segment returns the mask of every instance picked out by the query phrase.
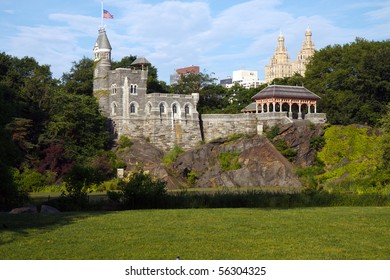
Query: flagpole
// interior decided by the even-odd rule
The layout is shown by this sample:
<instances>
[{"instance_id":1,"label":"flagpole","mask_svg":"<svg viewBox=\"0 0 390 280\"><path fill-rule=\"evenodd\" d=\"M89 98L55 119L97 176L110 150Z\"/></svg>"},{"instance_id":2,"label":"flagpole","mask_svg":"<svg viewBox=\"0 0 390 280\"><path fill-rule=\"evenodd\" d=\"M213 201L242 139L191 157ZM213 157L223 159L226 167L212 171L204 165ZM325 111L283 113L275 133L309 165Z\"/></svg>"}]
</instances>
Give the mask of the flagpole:
<instances>
[{"instance_id":1,"label":"flagpole","mask_svg":"<svg viewBox=\"0 0 390 280\"><path fill-rule=\"evenodd\" d=\"M101 1L101 28L103 28L103 22L104 12L103 5L103 1Z\"/></svg>"}]
</instances>

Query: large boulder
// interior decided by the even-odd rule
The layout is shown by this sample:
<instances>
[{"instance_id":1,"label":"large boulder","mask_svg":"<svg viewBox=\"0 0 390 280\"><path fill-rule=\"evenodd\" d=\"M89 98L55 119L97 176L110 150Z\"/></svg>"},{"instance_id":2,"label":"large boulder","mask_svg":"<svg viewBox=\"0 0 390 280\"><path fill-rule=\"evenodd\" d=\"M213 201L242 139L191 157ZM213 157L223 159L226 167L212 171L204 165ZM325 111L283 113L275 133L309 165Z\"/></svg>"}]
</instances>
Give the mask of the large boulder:
<instances>
[{"instance_id":1,"label":"large boulder","mask_svg":"<svg viewBox=\"0 0 390 280\"><path fill-rule=\"evenodd\" d=\"M8 213L13 214L17 214L32 213L36 213L38 212L36 207L34 206L28 206L26 207L15 208L13 209Z\"/></svg>"},{"instance_id":2,"label":"large boulder","mask_svg":"<svg viewBox=\"0 0 390 280\"><path fill-rule=\"evenodd\" d=\"M43 205L42 204L40 213L48 213L53 214L60 213L60 211L54 207L47 205Z\"/></svg>"}]
</instances>

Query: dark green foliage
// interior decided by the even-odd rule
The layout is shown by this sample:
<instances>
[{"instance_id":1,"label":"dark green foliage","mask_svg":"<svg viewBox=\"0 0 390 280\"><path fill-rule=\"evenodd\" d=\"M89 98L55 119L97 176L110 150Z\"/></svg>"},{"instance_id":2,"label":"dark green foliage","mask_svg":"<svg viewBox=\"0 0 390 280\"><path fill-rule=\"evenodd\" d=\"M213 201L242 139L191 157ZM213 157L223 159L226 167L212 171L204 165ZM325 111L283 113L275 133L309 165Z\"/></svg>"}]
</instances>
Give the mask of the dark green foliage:
<instances>
[{"instance_id":1,"label":"dark green foliage","mask_svg":"<svg viewBox=\"0 0 390 280\"><path fill-rule=\"evenodd\" d=\"M220 165L221 169L225 171L236 170L241 168L241 164L239 162L239 157L240 153L238 152L221 152L218 156L217 158Z\"/></svg>"},{"instance_id":2,"label":"dark green foliage","mask_svg":"<svg viewBox=\"0 0 390 280\"><path fill-rule=\"evenodd\" d=\"M281 138L275 138L274 137L273 144L278 151L285 157L290 161L293 161L295 158L297 154L297 151L294 149L288 146L288 145L285 139Z\"/></svg>"},{"instance_id":3,"label":"dark green foliage","mask_svg":"<svg viewBox=\"0 0 390 280\"><path fill-rule=\"evenodd\" d=\"M317 151L319 151L324 147L325 143L325 138L322 136L315 136L310 139L310 147Z\"/></svg>"},{"instance_id":4,"label":"dark green foliage","mask_svg":"<svg viewBox=\"0 0 390 280\"><path fill-rule=\"evenodd\" d=\"M130 138L129 138L126 136L121 136L118 143L119 145L119 149L121 149L130 148L133 144L133 143Z\"/></svg>"},{"instance_id":5,"label":"dark green foliage","mask_svg":"<svg viewBox=\"0 0 390 280\"><path fill-rule=\"evenodd\" d=\"M197 74L193 73L189 73L184 75L182 74L178 82L170 86L173 93L182 94L200 93L201 89L202 89L206 86L214 83L216 79L217 78L213 78L211 75L204 73L199 73Z\"/></svg>"},{"instance_id":6,"label":"dark green foliage","mask_svg":"<svg viewBox=\"0 0 390 280\"><path fill-rule=\"evenodd\" d=\"M319 102L319 110L327 113L328 121L334 124L341 124L346 125L355 123L372 125L376 125L384 112L386 104L390 101L390 41L376 42L371 42L358 38L353 43L342 45L328 46L315 53L308 66L305 75L305 86L317 94L322 98Z\"/></svg>"},{"instance_id":7,"label":"dark green foliage","mask_svg":"<svg viewBox=\"0 0 390 280\"><path fill-rule=\"evenodd\" d=\"M167 191L166 186L166 182L162 180L153 177L150 174L139 167L136 171L132 173L129 177L119 182L119 192L121 196L121 200L125 209L156 208L161 207L162 204Z\"/></svg>"},{"instance_id":8,"label":"dark green foliage","mask_svg":"<svg viewBox=\"0 0 390 280\"><path fill-rule=\"evenodd\" d=\"M280 130L280 126L278 125L274 125L274 126L270 128L270 129L266 131L266 135L268 139L272 140L279 134Z\"/></svg>"},{"instance_id":9,"label":"dark green foliage","mask_svg":"<svg viewBox=\"0 0 390 280\"><path fill-rule=\"evenodd\" d=\"M69 73L64 73L62 77L62 82L66 91L66 92L78 95L92 96L93 88L93 67L94 63L92 59L84 57L78 62L73 62L73 65Z\"/></svg>"}]
</instances>

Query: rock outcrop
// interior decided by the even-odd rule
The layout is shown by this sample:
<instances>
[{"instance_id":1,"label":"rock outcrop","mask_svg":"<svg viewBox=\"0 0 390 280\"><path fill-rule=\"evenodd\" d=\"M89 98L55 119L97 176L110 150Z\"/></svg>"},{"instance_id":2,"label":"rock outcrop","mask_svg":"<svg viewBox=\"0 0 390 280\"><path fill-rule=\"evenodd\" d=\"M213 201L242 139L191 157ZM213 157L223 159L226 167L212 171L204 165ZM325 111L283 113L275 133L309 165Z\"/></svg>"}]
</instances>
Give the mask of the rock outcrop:
<instances>
[{"instance_id":1,"label":"rock outcrop","mask_svg":"<svg viewBox=\"0 0 390 280\"><path fill-rule=\"evenodd\" d=\"M294 160L293 163L300 167L307 167L312 165L313 163L316 151L310 144L311 140L314 137L323 136L323 125L317 123L316 125L306 121L296 121L293 123L281 126L279 134L274 138L282 138L286 141L287 145L297 151L297 155Z\"/></svg>"},{"instance_id":2,"label":"rock outcrop","mask_svg":"<svg viewBox=\"0 0 390 280\"><path fill-rule=\"evenodd\" d=\"M156 177L165 180L169 189L178 188L187 182L183 179L172 174L172 172L164 166L163 161L164 152L159 149L155 146L151 144L144 139L132 139L133 144L129 148L121 149L117 151L118 156L125 162L126 166L126 172L131 172L135 170L137 166L141 166L151 174Z\"/></svg>"},{"instance_id":3,"label":"rock outcrop","mask_svg":"<svg viewBox=\"0 0 390 280\"><path fill-rule=\"evenodd\" d=\"M293 165L279 153L268 139L263 136L255 136L253 137L244 137L236 141L230 141L227 139L221 139L201 146L200 148L189 151L177 158L172 167L180 176L186 178L191 171L197 178L194 187L267 187L284 188L288 189L293 188L301 188L302 186L295 174ZM239 154L238 160L241 166L238 170L223 171L218 160L218 155L224 152L235 152Z\"/></svg>"},{"instance_id":4,"label":"rock outcrop","mask_svg":"<svg viewBox=\"0 0 390 280\"><path fill-rule=\"evenodd\" d=\"M141 165L153 175L168 182L168 188L179 188L184 186L197 187L258 187L292 189L298 189L303 187L295 173L294 166L305 167L312 165L315 157L315 151L310 142L315 137L322 136L323 132L322 125L315 125L305 121L300 121L281 126L278 134L274 139L283 138L289 148L293 148L297 153L292 163L283 156L265 136L245 136L235 140L227 138L214 140L199 147L186 152L178 157L172 165L167 167L163 163L164 153L153 145L142 139L134 139L131 147L116 151L118 155L124 160L127 166L126 171L133 171L137 165ZM238 161L241 166L235 170L224 171L221 167L217 157L223 152L233 152L238 154ZM190 174L193 180L188 180Z\"/></svg>"}]
</instances>

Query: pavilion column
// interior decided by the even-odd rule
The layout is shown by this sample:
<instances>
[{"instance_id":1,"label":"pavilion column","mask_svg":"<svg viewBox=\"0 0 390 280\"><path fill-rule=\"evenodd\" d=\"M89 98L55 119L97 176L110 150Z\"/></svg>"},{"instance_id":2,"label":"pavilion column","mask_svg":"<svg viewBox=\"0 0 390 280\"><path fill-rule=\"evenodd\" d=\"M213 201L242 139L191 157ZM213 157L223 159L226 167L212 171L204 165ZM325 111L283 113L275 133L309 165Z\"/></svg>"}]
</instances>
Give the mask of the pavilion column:
<instances>
[{"instance_id":1,"label":"pavilion column","mask_svg":"<svg viewBox=\"0 0 390 280\"><path fill-rule=\"evenodd\" d=\"M313 104L309 103L308 108L308 112L310 115L311 111L311 105Z\"/></svg>"},{"instance_id":2,"label":"pavilion column","mask_svg":"<svg viewBox=\"0 0 390 280\"><path fill-rule=\"evenodd\" d=\"M292 111L292 101L289 101L289 118L293 119L291 118L293 118Z\"/></svg>"},{"instance_id":3,"label":"pavilion column","mask_svg":"<svg viewBox=\"0 0 390 280\"><path fill-rule=\"evenodd\" d=\"M276 112L276 102L273 102L273 112Z\"/></svg>"},{"instance_id":4,"label":"pavilion column","mask_svg":"<svg viewBox=\"0 0 390 280\"><path fill-rule=\"evenodd\" d=\"M300 101L299 101L298 105L299 109L298 115L298 119L302 119L302 115L301 108L302 105Z\"/></svg>"},{"instance_id":5,"label":"pavilion column","mask_svg":"<svg viewBox=\"0 0 390 280\"><path fill-rule=\"evenodd\" d=\"M314 113L317 113L316 103L314 103Z\"/></svg>"},{"instance_id":6,"label":"pavilion column","mask_svg":"<svg viewBox=\"0 0 390 280\"><path fill-rule=\"evenodd\" d=\"M279 112L282 112L282 107L283 103L282 102L278 103L280 104Z\"/></svg>"},{"instance_id":7,"label":"pavilion column","mask_svg":"<svg viewBox=\"0 0 390 280\"><path fill-rule=\"evenodd\" d=\"M258 106L257 102L255 103L256 107L256 114L258 114Z\"/></svg>"}]
</instances>

